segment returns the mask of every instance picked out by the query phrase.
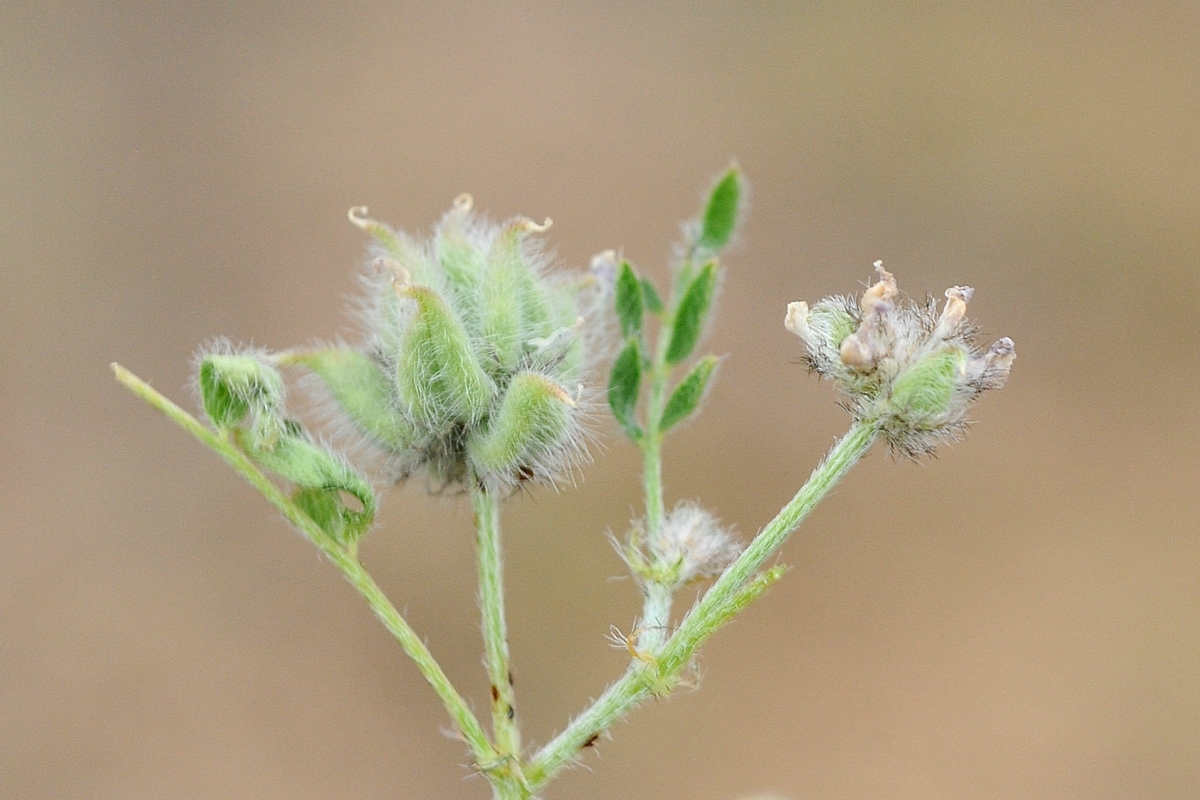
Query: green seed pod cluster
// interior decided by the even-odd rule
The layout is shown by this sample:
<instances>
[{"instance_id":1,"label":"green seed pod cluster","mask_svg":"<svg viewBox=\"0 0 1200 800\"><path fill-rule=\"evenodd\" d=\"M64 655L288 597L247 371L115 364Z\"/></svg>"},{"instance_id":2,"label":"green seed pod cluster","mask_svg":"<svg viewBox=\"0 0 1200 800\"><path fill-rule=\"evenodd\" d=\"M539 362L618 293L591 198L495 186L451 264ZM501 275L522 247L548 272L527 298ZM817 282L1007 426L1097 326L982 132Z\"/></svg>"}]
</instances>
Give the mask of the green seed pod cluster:
<instances>
[{"instance_id":1,"label":"green seed pod cluster","mask_svg":"<svg viewBox=\"0 0 1200 800\"><path fill-rule=\"evenodd\" d=\"M198 360L197 380L201 401L206 413L217 429L229 435L248 456L261 467L280 476L295 486L293 500L329 535L344 543L352 543L369 528L377 508L373 488L343 458L312 438L299 423L285 415L283 380L266 354L251 350L235 351L223 342L218 342L202 352Z\"/></svg>"},{"instance_id":2,"label":"green seed pod cluster","mask_svg":"<svg viewBox=\"0 0 1200 800\"><path fill-rule=\"evenodd\" d=\"M858 299L839 296L827 298L810 307L805 302L790 303L784 325L804 342L808 365L815 372L834 381L849 399L848 407L857 420L876 422L894 450L914 458L932 452L941 441L957 438L966 427L965 412L984 390L1002 387L1007 380L1015 354L1012 339L1001 338L984 351L976 342L977 330L965 319L966 307L974 291L968 287L950 287L940 313L933 297L920 306L900 294L893 276L878 262L874 265L881 278Z\"/></svg>"},{"instance_id":3,"label":"green seed pod cluster","mask_svg":"<svg viewBox=\"0 0 1200 800\"><path fill-rule=\"evenodd\" d=\"M314 373L358 432L386 454L399 479L424 470L440 485L475 483L490 491L509 492L524 481L552 482L584 456L582 382L596 323L588 324L602 289L593 277L573 278L552 273L537 236L547 228L522 217L495 225L472 213L470 197L462 196L440 222L430 242L419 242L366 216L366 208L351 209L350 220L373 236L364 315L368 334L362 346L292 353L288 359Z\"/></svg>"}]
</instances>

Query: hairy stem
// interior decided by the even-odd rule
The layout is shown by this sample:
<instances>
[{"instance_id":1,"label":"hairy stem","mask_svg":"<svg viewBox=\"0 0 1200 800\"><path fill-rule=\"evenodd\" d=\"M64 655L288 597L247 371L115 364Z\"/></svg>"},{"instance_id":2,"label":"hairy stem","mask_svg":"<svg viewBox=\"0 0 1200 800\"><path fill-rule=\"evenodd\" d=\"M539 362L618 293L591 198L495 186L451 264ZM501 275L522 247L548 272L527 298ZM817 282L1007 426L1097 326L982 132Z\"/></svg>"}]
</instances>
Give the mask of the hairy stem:
<instances>
[{"instance_id":1,"label":"hairy stem","mask_svg":"<svg viewBox=\"0 0 1200 800\"><path fill-rule=\"evenodd\" d=\"M498 499L475 482L472 495L477 535L477 554L486 667L490 684L492 707L493 732L499 757L508 762L497 769L497 773L511 772L515 776L520 776L520 734L516 719L516 704L511 672L504 606Z\"/></svg>"},{"instance_id":2,"label":"hairy stem","mask_svg":"<svg viewBox=\"0 0 1200 800\"><path fill-rule=\"evenodd\" d=\"M687 665L700 644L728 619L727 608L737 602L738 595L768 559L775 555L784 543L819 502L869 450L878 435L878 428L873 422L855 422L811 474L808 480L731 565L725 570L688 614L659 656L660 669L669 674Z\"/></svg>"},{"instance_id":3,"label":"hairy stem","mask_svg":"<svg viewBox=\"0 0 1200 800\"><path fill-rule=\"evenodd\" d=\"M441 700L457 729L469 746L478 766L496 762L498 756L483 728L420 638L371 577L351 550L334 540L285 495L248 457L227 438L213 431L128 370L115 363L111 365L118 380L135 394L157 409L219 455L267 499L300 532L323 552L338 568L346 579L364 598L385 627L397 640Z\"/></svg>"},{"instance_id":4,"label":"hairy stem","mask_svg":"<svg viewBox=\"0 0 1200 800\"><path fill-rule=\"evenodd\" d=\"M526 779L531 790L536 791L547 782L560 770L576 758L584 747L594 742L599 735L610 727L650 693L650 686L644 675L643 666L636 662L591 705L576 718L557 736L540 750L528 764L525 771Z\"/></svg>"},{"instance_id":5,"label":"hairy stem","mask_svg":"<svg viewBox=\"0 0 1200 800\"><path fill-rule=\"evenodd\" d=\"M766 591L784 572L777 566L763 573L758 572L765 562L774 555L816 505L867 452L877 437L878 427L870 422L857 423L842 437L796 494L709 589L658 653L652 668L637 661L589 707L531 759L525 772L530 790L536 791L576 757L582 749L649 695L664 688L669 689L691 663L699 646L718 629L731 620L736 612Z\"/></svg>"},{"instance_id":6,"label":"hairy stem","mask_svg":"<svg viewBox=\"0 0 1200 800\"><path fill-rule=\"evenodd\" d=\"M666 391L671 368L665 361L673 326L665 321L658 331L656 351L652 368L650 392L646 416L646 432L642 440L646 519L646 541L653 552L665 517L665 509L661 451L663 434L660 428L667 395ZM651 584L646 587L640 631L635 634L640 648L649 651L656 651L665 640L673 601L673 591Z\"/></svg>"},{"instance_id":7,"label":"hairy stem","mask_svg":"<svg viewBox=\"0 0 1200 800\"><path fill-rule=\"evenodd\" d=\"M660 332L660 344L652 372L650 392L646 418L646 431L641 443L643 454L643 476L644 480L647 536L652 540L656 536L665 516L661 453L662 435L659 429L665 402L665 390L670 369L662 363L664 347L660 345L668 337Z\"/></svg>"}]
</instances>

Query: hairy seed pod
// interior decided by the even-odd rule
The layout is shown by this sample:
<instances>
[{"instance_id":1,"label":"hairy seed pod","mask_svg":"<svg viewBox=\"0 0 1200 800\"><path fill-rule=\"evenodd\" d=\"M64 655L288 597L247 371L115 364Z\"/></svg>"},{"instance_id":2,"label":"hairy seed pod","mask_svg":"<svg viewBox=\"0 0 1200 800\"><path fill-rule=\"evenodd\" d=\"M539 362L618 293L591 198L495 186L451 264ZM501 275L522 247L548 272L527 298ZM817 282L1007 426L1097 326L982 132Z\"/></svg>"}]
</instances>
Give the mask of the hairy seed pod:
<instances>
[{"instance_id":1,"label":"hairy seed pod","mask_svg":"<svg viewBox=\"0 0 1200 800\"><path fill-rule=\"evenodd\" d=\"M289 362L305 367L318 376L349 419L362 434L381 447L388 449L402 449L413 446L419 434L408 418L398 410L398 400L395 387L384 368L368 354L347 348L330 348L294 354Z\"/></svg>"},{"instance_id":2,"label":"hairy seed pod","mask_svg":"<svg viewBox=\"0 0 1200 800\"><path fill-rule=\"evenodd\" d=\"M461 320L456 317L441 296L428 287L411 285L397 290L400 301L411 300L415 305L413 318L404 334L396 360L396 382L399 395L422 424L434 429L446 429L458 423L473 424L481 420L494 394L494 384L482 368Z\"/></svg>"},{"instance_id":3,"label":"hairy seed pod","mask_svg":"<svg viewBox=\"0 0 1200 800\"><path fill-rule=\"evenodd\" d=\"M522 373L513 378L487 426L470 437L467 447L472 470L489 488L512 487L521 480L533 478L548 479L563 468L565 459L573 458L578 442L577 421L575 417L575 404L565 389L547 377L534 373Z\"/></svg>"}]
</instances>

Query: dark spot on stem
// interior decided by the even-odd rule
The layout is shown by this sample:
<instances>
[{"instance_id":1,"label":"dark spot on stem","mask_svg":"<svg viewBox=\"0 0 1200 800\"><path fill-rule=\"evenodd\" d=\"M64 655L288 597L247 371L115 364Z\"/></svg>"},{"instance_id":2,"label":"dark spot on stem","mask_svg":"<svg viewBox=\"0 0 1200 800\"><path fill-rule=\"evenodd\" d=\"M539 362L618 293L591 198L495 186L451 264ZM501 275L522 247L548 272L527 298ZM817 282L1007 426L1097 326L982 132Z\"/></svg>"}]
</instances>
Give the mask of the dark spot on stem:
<instances>
[{"instance_id":1,"label":"dark spot on stem","mask_svg":"<svg viewBox=\"0 0 1200 800\"><path fill-rule=\"evenodd\" d=\"M498 688L494 684L490 686L493 703L499 700L500 694Z\"/></svg>"},{"instance_id":2,"label":"dark spot on stem","mask_svg":"<svg viewBox=\"0 0 1200 800\"><path fill-rule=\"evenodd\" d=\"M586 748L593 747L598 739L600 734L598 732L592 734L583 744L580 749Z\"/></svg>"}]
</instances>

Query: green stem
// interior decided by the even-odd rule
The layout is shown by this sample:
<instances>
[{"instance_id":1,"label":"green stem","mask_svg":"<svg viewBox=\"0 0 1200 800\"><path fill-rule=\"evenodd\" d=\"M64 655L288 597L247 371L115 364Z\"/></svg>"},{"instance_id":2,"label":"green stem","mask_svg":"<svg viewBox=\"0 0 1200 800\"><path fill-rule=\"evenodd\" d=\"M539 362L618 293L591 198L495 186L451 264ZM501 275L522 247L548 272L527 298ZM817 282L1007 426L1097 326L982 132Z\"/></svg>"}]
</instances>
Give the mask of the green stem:
<instances>
[{"instance_id":1,"label":"green stem","mask_svg":"<svg viewBox=\"0 0 1200 800\"><path fill-rule=\"evenodd\" d=\"M666 386L670 370L665 364L665 342L669 341L670 328L665 325L659 336L659 344L652 370L650 393L646 417L646 430L641 442L643 453L643 475L644 479L647 535L651 540L656 536L665 516L661 450L663 435L659 429L666 400Z\"/></svg>"},{"instance_id":2,"label":"green stem","mask_svg":"<svg viewBox=\"0 0 1200 800\"><path fill-rule=\"evenodd\" d=\"M660 428L667 395L666 390L671 371L666 359L673 327L669 314L658 331L656 351L651 374L651 384L646 417L646 432L642 440L646 519L646 542L653 552L665 517L664 487L662 477L662 460L661 453L663 434ZM647 584L645 593L640 630L635 633L639 648L651 652L657 651L666 638L666 631L669 626L673 595L671 590L655 584Z\"/></svg>"},{"instance_id":3,"label":"green stem","mask_svg":"<svg viewBox=\"0 0 1200 800\"><path fill-rule=\"evenodd\" d=\"M393 635L441 700L458 730L471 749L478 766L496 762L497 754L481 725L452 685L424 643L374 581L351 550L334 540L297 506L228 439L210 429L128 370L114 363L112 367L117 379L135 394L161 412L219 455L279 510L288 521L327 556L338 568L349 583L357 589L383 624Z\"/></svg>"},{"instance_id":4,"label":"green stem","mask_svg":"<svg viewBox=\"0 0 1200 800\"><path fill-rule=\"evenodd\" d=\"M530 789L536 792L562 768L577 758L582 748L595 741L596 737L619 720L650 693L650 685L646 678L643 666L635 662L586 710L572 721L562 732L546 745L529 761L524 774Z\"/></svg>"},{"instance_id":5,"label":"green stem","mask_svg":"<svg viewBox=\"0 0 1200 800\"><path fill-rule=\"evenodd\" d=\"M474 482L472 496L477 534L477 554L486 667L491 688L493 731L499 758L507 760L507 764L498 768L497 773L511 772L515 776L520 776L520 734L516 719L516 703L511 673L504 605L498 498Z\"/></svg>"},{"instance_id":6,"label":"green stem","mask_svg":"<svg viewBox=\"0 0 1200 800\"><path fill-rule=\"evenodd\" d=\"M646 665L636 662L589 707L529 761L526 771L528 786L535 792L578 755L580 750L627 713L657 688L671 686L691 662L699 646L732 618L735 612L763 593L783 573L779 567L757 574L764 563L773 556L818 503L867 452L877 437L878 427L870 422L858 422L842 437L796 494L708 590L655 657L657 669L647 670Z\"/></svg>"},{"instance_id":7,"label":"green stem","mask_svg":"<svg viewBox=\"0 0 1200 800\"><path fill-rule=\"evenodd\" d=\"M871 422L855 422L816 468L802 487L729 567L725 570L688 614L659 657L660 668L667 674L684 667L690 662L696 650L728 617L727 610L747 583L751 581L768 559L774 556L809 513L868 451L878 435L878 426Z\"/></svg>"},{"instance_id":8,"label":"green stem","mask_svg":"<svg viewBox=\"0 0 1200 800\"><path fill-rule=\"evenodd\" d=\"M644 594L643 610L636 635L639 650L650 654L657 653L666 640L669 629L674 590L673 586L655 582L646 582L643 588Z\"/></svg>"}]
</instances>

